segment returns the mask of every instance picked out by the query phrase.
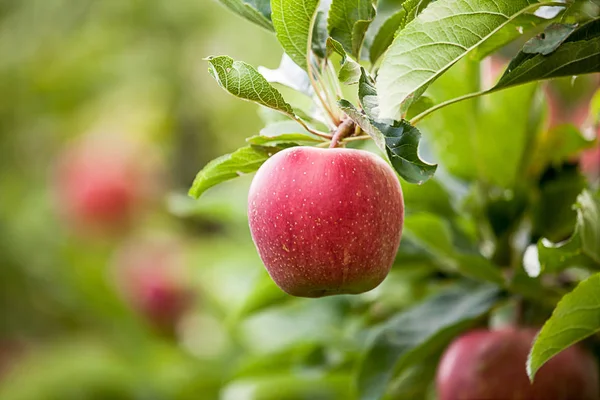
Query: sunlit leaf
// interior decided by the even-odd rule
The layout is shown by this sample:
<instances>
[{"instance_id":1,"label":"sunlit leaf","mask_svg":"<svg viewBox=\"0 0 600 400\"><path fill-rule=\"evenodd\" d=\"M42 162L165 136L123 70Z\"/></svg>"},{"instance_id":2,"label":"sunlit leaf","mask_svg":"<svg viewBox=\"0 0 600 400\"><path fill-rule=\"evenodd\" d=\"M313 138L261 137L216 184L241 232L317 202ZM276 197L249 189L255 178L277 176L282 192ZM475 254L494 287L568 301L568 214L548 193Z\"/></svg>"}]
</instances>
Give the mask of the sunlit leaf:
<instances>
[{"instance_id":1,"label":"sunlit leaf","mask_svg":"<svg viewBox=\"0 0 600 400\"><path fill-rule=\"evenodd\" d=\"M307 70L308 68L307 60L309 51L312 47L312 41L310 44L308 39L312 36L319 0L271 0L272 12L272 19L277 38L284 50L295 63L299 65L302 69Z\"/></svg>"},{"instance_id":2,"label":"sunlit leaf","mask_svg":"<svg viewBox=\"0 0 600 400\"><path fill-rule=\"evenodd\" d=\"M328 37L327 41L326 52L328 58L332 53L336 53L341 56L341 65L338 77L341 82L348 85L358 83L361 73L361 69L360 65L349 57L347 55L342 45L334 39Z\"/></svg>"},{"instance_id":3,"label":"sunlit leaf","mask_svg":"<svg viewBox=\"0 0 600 400\"><path fill-rule=\"evenodd\" d=\"M198 198L208 189L220 183L237 177L244 174L255 172L270 156L283 149L290 146L281 145L277 146L250 146L241 148L232 153L220 157L207 164L197 175L189 192L192 197Z\"/></svg>"},{"instance_id":4,"label":"sunlit leaf","mask_svg":"<svg viewBox=\"0 0 600 400\"><path fill-rule=\"evenodd\" d=\"M438 0L430 5L398 34L383 58L377 84L380 106L380 118L399 119L410 105L409 99L416 99L435 80L451 66L509 22L531 4L531 0L483 0L474 2L462 0Z\"/></svg>"},{"instance_id":5,"label":"sunlit leaf","mask_svg":"<svg viewBox=\"0 0 600 400\"><path fill-rule=\"evenodd\" d=\"M269 82L250 65L240 61L235 61L231 58L227 56L208 57L210 66L209 71L219 84L223 88L233 95L259 104L276 110L292 116L294 115L292 107L285 101L280 93L269 84Z\"/></svg>"}]
</instances>

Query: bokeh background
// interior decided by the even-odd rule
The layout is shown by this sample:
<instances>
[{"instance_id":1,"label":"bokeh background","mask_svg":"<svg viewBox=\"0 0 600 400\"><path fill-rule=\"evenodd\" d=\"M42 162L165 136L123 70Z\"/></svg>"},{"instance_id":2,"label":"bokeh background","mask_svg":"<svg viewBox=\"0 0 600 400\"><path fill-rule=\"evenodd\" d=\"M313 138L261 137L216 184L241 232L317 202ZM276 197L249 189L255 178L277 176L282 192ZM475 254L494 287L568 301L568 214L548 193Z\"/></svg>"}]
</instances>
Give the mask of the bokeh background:
<instances>
[{"instance_id":1,"label":"bokeh background","mask_svg":"<svg viewBox=\"0 0 600 400\"><path fill-rule=\"evenodd\" d=\"M212 0L36 0L20 1L0 0L0 400L159 399L343 399L351 381L353 362L364 346L366 326L436 289L433 267L414 263L393 273L379 290L357 298L340 297L315 300L290 299L271 283L252 245L245 214L247 188L252 177L244 177L211 190L198 203L185 195L197 171L211 159L234 150L262 128L261 112L255 105L233 99L219 88L207 72L206 56L226 54L256 66L277 67L282 53L273 35L239 18ZM565 83L565 98L579 90ZM109 192L97 189L108 180Z\"/></svg>"}]
</instances>

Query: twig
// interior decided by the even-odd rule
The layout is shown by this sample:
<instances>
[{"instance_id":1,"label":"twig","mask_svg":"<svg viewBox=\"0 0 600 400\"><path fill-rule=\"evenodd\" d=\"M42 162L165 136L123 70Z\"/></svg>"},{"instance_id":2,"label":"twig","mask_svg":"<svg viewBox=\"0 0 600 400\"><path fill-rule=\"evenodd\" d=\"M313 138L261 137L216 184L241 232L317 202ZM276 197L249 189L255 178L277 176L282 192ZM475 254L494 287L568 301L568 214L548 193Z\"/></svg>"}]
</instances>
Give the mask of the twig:
<instances>
[{"instance_id":1,"label":"twig","mask_svg":"<svg viewBox=\"0 0 600 400\"><path fill-rule=\"evenodd\" d=\"M331 141L330 148L334 148L338 146L344 138L353 134L355 129L355 125L354 121L349 118L347 118L339 125L334 133L333 137Z\"/></svg>"}]
</instances>

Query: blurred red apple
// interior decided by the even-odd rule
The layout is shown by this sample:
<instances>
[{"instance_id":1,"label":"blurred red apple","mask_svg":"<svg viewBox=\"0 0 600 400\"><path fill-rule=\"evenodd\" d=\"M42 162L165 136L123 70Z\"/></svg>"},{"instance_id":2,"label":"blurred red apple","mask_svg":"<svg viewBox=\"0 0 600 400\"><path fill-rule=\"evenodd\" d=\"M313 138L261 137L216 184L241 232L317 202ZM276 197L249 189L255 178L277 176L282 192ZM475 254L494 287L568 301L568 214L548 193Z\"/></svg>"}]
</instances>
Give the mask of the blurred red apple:
<instances>
[{"instance_id":1,"label":"blurred red apple","mask_svg":"<svg viewBox=\"0 0 600 400\"><path fill-rule=\"evenodd\" d=\"M487 57L482 61L481 68L481 80L483 88L490 88L494 86L497 82L505 70L508 65L508 60L498 55L493 55L488 57Z\"/></svg>"},{"instance_id":2,"label":"blurred red apple","mask_svg":"<svg viewBox=\"0 0 600 400\"><path fill-rule=\"evenodd\" d=\"M3 376L8 372L18 359L22 356L26 349L24 343L16 340L8 339L0 339L0 380L2 380Z\"/></svg>"},{"instance_id":3,"label":"blurred red apple","mask_svg":"<svg viewBox=\"0 0 600 400\"><path fill-rule=\"evenodd\" d=\"M55 182L58 205L64 218L80 231L90 232L122 229L127 226L148 196L151 175L142 155L138 154L132 144L122 139L108 136L102 139L94 138L84 138L66 149L59 159Z\"/></svg>"},{"instance_id":4,"label":"blurred red apple","mask_svg":"<svg viewBox=\"0 0 600 400\"><path fill-rule=\"evenodd\" d=\"M115 265L118 284L124 296L135 310L145 317L149 322L161 331L174 332L180 320L193 307L194 295L193 291L185 279L185 271L183 251L178 243L172 240L154 238L152 239L136 240L126 244L118 253Z\"/></svg>"},{"instance_id":5,"label":"blurred red apple","mask_svg":"<svg viewBox=\"0 0 600 400\"><path fill-rule=\"evenodd\" d=\"M372 289L380 284L389 272L400 242L404 216L403 196L397 176L390 166L374 154L362 150L295 147L279 152L264 163L258 171L250 188L248 204L249 223L253 239L263 263L276 284L289 294L304 297L317 297L339 294L358 294Z\"/></svg>"},{"instance_id":6,"label":"blurred red apple","mask_svg":"<svg viewBox=\"0 0 600 400\"><path fill-rule=\"evenodd\" d=\"M597 364L593 356L578 346L573 346L560 353L549 361L538 371L533 384L530 383L526 373L526 359L538 330L532 329L520 329L511 328L494 331L484 330L476 330L461 336L450 345L443 356L438 368L436 381L439 399L446 400L598 400L600 396Z\"/></svg>"}]
</instances>

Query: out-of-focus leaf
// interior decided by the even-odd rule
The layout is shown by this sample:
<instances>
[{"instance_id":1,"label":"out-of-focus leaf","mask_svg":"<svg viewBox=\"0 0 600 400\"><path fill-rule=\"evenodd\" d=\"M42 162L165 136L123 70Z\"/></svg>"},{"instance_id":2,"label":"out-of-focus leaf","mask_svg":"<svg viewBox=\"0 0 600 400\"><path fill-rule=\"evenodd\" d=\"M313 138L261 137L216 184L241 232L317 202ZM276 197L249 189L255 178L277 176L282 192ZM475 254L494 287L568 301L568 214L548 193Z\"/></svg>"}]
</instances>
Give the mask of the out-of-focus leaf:
<instances>
[{"instance_id":1,"label":"out-of-focus leaf","mask_svg":"<svg viewBox=\"0 0 600 400\"><path fill-rule=\"evenodd\" d=\"M582 282L570 293L564 296L557 306L549 320L545 323L534 343L527 361L527 371L529 376L532 381L537 371L549 360L561 351L595 333L600 331L600 280L600 274L596 274Z\"/></svg>"},{"instance_id":2,"label":"out-of-focus leaf","mask_svg":"<svg viewBox=\"0 0 600 400\"><path fill-rule=\"evenodd\" d=\"M577 219L574 233L566 242L558 244L550 244L543 239L538 242L538 250L541 267L543 271L556 272L575 266L591 267L600 268L600 217L600 197L585 190L578 196L576 205Z\"/></svg>"},{"instance_id":3,"label":"out-of-focus leaf","mask_svg":"<svg viewBox=\"0 0 600 400\"><path fill-rule=\"evenodd\" d=\"M394 317L383 326L371 344L360 366L358 378L360 400L379 400L385 391L394 371L400 372L409 367L417 364L425 358L442 350L454 336L471 326L475 320L490 310L498 299L499 292L495 286L483 285L471 287L459 286L434 296L420 304Z\"/></svg>"},{"instance_id":4,"label":"out-of-focus leaf","mask_svg":"<svg viewBox=\"0 0 600 400\"><path fill-rule=\"evenodd\" d=\"M559 242L570 236L573 232L575 226L577 214L573 208L578 196L586 186L586 181L576 168L565 168L556 170L552 169L543 176L539 185L539 196L533 206L533 232L536 237L543 237L553 242Z\"/></svg>"},{"instance_id":5,"label":"out-of-focus leaf","mask_svg":"<svg viewBox=\"0 0 600 400\"><path fill-rule=\"evenodd\" d=\"M345 100L339 100L340 108L368 134L372 137L380 149L386 153L393 167L400 176L409 182L414 183L423 183L432 177L435 172L437 165L428 164L420 158L418 151L418 147L421 134L418 129L412 126L406 121L394 121L391 125L383 122L378 122L371 119L366 115L357 110L351 103Z\"/></svg>"},{"instance_id":6,"label":"out-of-focus leaf","mask_svg":"<svg viewBox=\"0 0 600 400\"><path fill-rule=\"evenodd\" d=\"M342 45L334 39L330 38L327 39L326 54L328 58L334 52L341 56L341 67L338 76L339 80L343 83L349 85L358 83L361 73L361 68L359 64L347 56L347 55Z\"/></svg>"},{"instance_id":7,"label":"out-of-focus leaf","mask_svg":"<svg viewBox=\"0 0 600 400\"><path fill-rule=\"evenodd\" d=\"M254 172L272 155L281 150L292 145L287 146L283 145L273 146L249 146L241 148L232 153L220 157L208 163L198 174L195 179L189 192L191 197L198 198L208 189L224 181L232 179L244 174Z\"/></svg>"},{"instance_id":8,"label":"out-of-focus leaf","mask_svg":"<svg viewBox=\"0 0 600 400\"><path fill-rule=\"evenodd\" d=\"M558 166L572 158L582 151L593 147L595 141L586 139L575 126L569 124L565 124L554 127L548 131L544 132L538 136L535 149L530 156L529 167L530 173L535 176L539 174L550 165L554 166Z\"/></svg>"},{"instance_id":9,"label":"out-of-focus leaf","mask_svg":"<svg viewBox=\"0 0 600 400\"><path fill-rule=\"evenodd\" d=\"M438 0L430 5L398 34L386 53L378 76L377 85L380 107L380 118L393 119L400 119L410 105L410 102L422 94L427 87L451 66L484 41L507 24L532 3L528 0L504 0L469 2L453 0Z\"/></svg>"},{"instance_id":10,"label":"out-of-focus leaf","mask_svg":"<svg viewBox=\"0 0 600 400\"><path fill-rule=\"evenodd\" d=\"M597 72L600 72L600 23L600 18L586 24L574 31L558 48L548 55L538 54L519 53L511 62L506 71L492 91L539 80Z\"/></svg>"},{"instance_id":11,"label":"out-of-focus leaf","mask_svg":"<svg viewBox=\"0 0 600 400\"><path fill-rule=\"evenodd\" d=\"M404 231L404 235L410 238L428 251L432 253L439 262L446 268L452 271L458 271L463 274L470 277L494 283L500 285L504 285L504 280L499 270L488 260L477 254L461 253L455 247L453 240L453 234L450 226L444 218L427 213L420 213L412 215L407 215L405 219Z\"/></svg>"},{"instance_id":12,"label":"out-of-focus leaf","mask_svg":"<svg viewBox=\"0 0 600 400\"><path fill-rule=\"evenodd\" d=\"M376 13L372 0L333 0L330 8L328 20L328 28L330 36L341 44L347 53L358 60L367 29L374 18Z\"/></svg>"},{"instance_id":13,"label":"out-of-focus leaf","mask_svg":"<svg viewBox=\"0 0 600 400\"><path fill-rule=\"evenodd\" d=\"M403 185L403 191L406 208L406 213L411 213L428 212L443 216L447 218L451 218L457 214L451 203L451 198L449 193L437 179L432 179L421 185Z\"/></svg>"},{"instance_id":14,"label":"out-of-focus leaf","mask_svg":"<svg viewBox=\"0 0 600 400\"><path fill-rule=\"evenodd\" d=\"M317 376L308 376L284 374L269 374L269 375L234 381L224 388L221 400L303 400L307 399L332 400L346 399L351 400L355 398L351 377L347 375Z\"/></svg>"},{"instance_id":15,"label":"out-of-focus leaf","mask_svg":"<svg viewBox=\"0 0 600 400\"><path fill-rule=\"evenodd\" d=\"M293 116L294 114L292 107L285 101L280 93L270 85L266 79L251 66L241 61L235 61L231 58L227 56L208 57L210 66L209 71L222 88L237 97L254 102L281 112L288 115Z\"/></svg>"},{"instance_id":16,"label":"out-of-focus leaf","mask_svg":"<svg viewBox=\"0 0 600 400\"><path fill-rule=\"evenodd\" d=\"M481 98L464 101L439 110L420 122L419 127L428 140L440 161L451 174L468 181L479 180L492 185L509 188L522 178L520 170L523 159L532 135L536 133L538 128L530 126L531 115L535 98L536 86L532 84L492 94ZM430 94L437 99L455 98L468 92L478 90L473 73L480 67L470 59L465 59L452 68L430 87Z\"/></svg>"},{"instance_id":17,"label":"out-of-focus leaf","mask_svg":"<svg viewBox=\"0 0 600 400\"><path fill-rule=\"evenodd\" d=\"M389 390L385 399L394 400L403 400L426 399L434 380L439 359L441 353L433 355L422 361L408 368L402 373L391 381Z\"/></svg>"},{"instance_id":18,"label":"out-of-focus leaf","mask_svg":"<svg viewBox=\"0 0 600 400\"><path fill-rule=\"evenodd\" d=\"M273 26L270 19L271 13L270 0L218 0L224 5L236 13L262 27L269 30L273 30Z\"/></svg>"},{"instance_id":19,"label":"out-of-focus leaf","mask_svg":"<svg viewBox=\"0 0 600 400\"><path fill-rule=\"evenodd\" d=\"M319 0L307 0L303 1L293 0L274 0L271 2L272 8L272 19L277 38L284 50L295 63L305 70L308 70L307 60L309 51L312 47L312 41L310 44L308 39L312 36Z\"/></svg>"}]
</instances>

